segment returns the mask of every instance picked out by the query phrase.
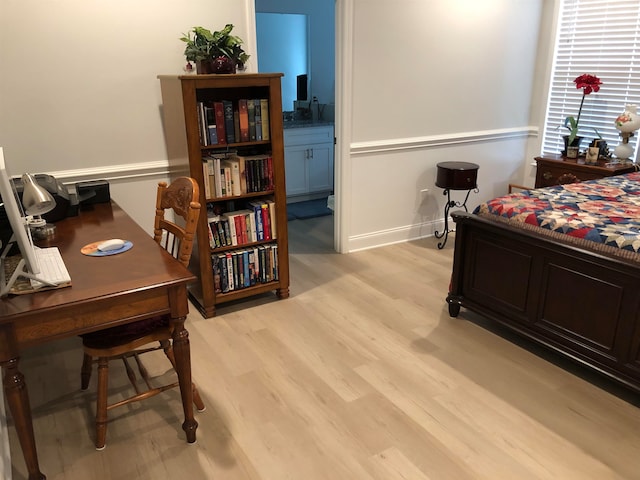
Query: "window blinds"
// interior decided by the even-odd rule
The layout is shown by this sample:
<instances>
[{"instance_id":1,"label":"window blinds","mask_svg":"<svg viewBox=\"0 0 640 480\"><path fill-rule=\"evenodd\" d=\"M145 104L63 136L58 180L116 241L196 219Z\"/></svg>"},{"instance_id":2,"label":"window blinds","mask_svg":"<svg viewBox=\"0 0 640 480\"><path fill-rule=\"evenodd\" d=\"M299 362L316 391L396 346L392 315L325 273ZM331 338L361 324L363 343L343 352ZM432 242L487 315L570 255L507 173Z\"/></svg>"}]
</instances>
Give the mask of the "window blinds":
<instances>
[{"instance_id":1,"label":"window blinds","mask_svg":"<svg viewBox=\"0 0 640 480\"><path fill-rule=\"evenodd\" d=\"M567 115L577 117L583 90L576 89L574 79L582 74L596 75L603 82L599 92L586 95L579 124L579 135L583 137L582 149L596 137L595 128L608 143L610 151L621 142L614 124L616 117L623 112L625 104L635 104L640 106L640 0L564 0L561 4L553 68L542 145L543 152L558 153L564 148L562 137L569 132L562 126ZM636 135L630 140L634 147L638 140Z\"/></svg>"}]
</instances>

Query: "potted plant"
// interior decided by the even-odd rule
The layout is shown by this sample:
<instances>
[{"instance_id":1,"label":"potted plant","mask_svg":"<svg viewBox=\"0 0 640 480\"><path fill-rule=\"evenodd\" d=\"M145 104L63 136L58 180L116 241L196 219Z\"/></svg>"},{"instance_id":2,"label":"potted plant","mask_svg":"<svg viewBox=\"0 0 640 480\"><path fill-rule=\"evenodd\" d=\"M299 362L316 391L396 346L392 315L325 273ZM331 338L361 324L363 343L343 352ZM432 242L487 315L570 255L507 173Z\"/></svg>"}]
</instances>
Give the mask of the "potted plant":
<instances>
[{"instance_id":1,"label":"potted plant","mask_svg":"<svg viewBox=\"0 0 640 480\"><path fill-rule=\"evenodd\" d=\"M203 27L197 26L179 39L186 43L184 54L188 62L194 62L198 73L236 73L236 68L243 69L249 56L242 48L243 41L238 37L230 34L233 28L233 24L227 24L223 30L213 32Z\"/></svg>"},{"instance_id":2,"label":"potted plant","mask_svg":"<svg viewBox=\"0 0 640 480\"><path fill-rule=\"evenodd\" d=\"M566 117L563 125L570 133L564 137L565 151L569 155L569 147L574 147L576 152L580 145L582 138L578 134L579 124L585 97L593 92L598 92L602 83L602 81L596 76L588 74L584 74L577 77L573 80L577 89L582 89L582 96L577 117L570 116ZM599 133L594 127L593 130L601 138Z\"/></svg>"}]
</instances>

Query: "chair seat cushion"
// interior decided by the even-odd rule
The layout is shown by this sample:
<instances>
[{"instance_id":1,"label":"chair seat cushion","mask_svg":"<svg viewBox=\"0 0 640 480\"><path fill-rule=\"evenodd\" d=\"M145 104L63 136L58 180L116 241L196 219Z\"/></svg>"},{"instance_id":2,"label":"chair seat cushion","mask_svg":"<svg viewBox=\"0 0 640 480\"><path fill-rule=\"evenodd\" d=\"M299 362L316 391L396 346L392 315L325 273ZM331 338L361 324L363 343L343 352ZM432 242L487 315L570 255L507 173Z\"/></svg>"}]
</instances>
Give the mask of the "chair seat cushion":
<instances>
[{"instance_id":1,"label":"chair seat cushion","mask_svg":"<svg viewBox=\"0 0 640 480\"><path fill-rule=\"evenodd\" d=\"M85 347L97 349L106 349L129 343L135 340L146 336L161 328L165 328L169 326L169 315L159 316L127 324L109 328L81 335L82 340Z\"/></svg>"}]
</instances>

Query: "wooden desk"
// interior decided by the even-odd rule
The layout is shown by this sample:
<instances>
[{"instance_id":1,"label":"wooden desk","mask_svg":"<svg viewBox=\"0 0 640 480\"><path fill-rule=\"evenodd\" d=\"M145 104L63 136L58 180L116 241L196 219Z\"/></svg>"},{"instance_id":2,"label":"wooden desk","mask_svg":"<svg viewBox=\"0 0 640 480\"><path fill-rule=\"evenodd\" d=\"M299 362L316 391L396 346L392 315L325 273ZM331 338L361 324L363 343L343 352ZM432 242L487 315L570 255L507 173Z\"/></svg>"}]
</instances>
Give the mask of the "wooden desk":
<instances>
[{"instance_id":1,"label":"wooden desk","mask_svg":"<svg viewBox=\"0 0 640 480\"><path fill-rule=\"evenodd\" d=\"M56 223L56 234L49 241L41 242L41 246L58 246L72 279L71 287L0 299L0 364L4 372L3 385L29 474L29 480L46 479L39 467L27 389L19 364L20 353L23 348L142 319L160 314L170 314L174 327L174 348L185 419L182 427L189 443L195 442L197 425L193 414L189 339L184 323L188 310L186 285L195 278L188 270L164 250L121 209L115 204L96 204L76 216ZM81 254L80 250L85 244L109 238L123 238L133 242L133 248L121 254L103 257L92 257Z\"/></svg>"}]
</instances>

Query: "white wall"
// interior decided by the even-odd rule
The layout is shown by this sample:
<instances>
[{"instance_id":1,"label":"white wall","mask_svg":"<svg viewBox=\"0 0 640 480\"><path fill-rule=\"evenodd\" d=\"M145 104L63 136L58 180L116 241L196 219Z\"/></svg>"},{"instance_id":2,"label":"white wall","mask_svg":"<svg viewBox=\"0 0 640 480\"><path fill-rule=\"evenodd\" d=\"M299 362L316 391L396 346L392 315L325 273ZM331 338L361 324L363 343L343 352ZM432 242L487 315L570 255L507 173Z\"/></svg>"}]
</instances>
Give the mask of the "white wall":
<instances>
[{"instance_id":1,"label":"white wall","mask_svg":"<svg viewBox=\"0 0 640 480\"><path fill-rule=\"evenodd\" d=\"M467 161L479 164L479 193L470 195L470 210L482 201L507 192L508 183L521 183L527 158L527 139L537 130L529 124L539 26L543 0L456 0L419 2L408 0L389 2L382 0L337 1L339 15L347 14L338 38L353 38L353 49L339 43L339 76L343 75L340 96L344 104L337 107L350 109L346 125L338 121L338 169L342 177L337 194L339 217L343 217L341 251L349 251L429 235L441 226L446 196L434 185L437 163L443 161ZM419 192L426 188L430 189L426 195Z\"/></svg>"},{"instance_id":2,"label":"white wall","mask_svg":"<svg viewBox=\"0 0 640 480\"><path fill-rule=\"evenodd\" d=\"M540 15L544 0L396 0L337 0L336 8L350 10L342 33L354 42L338 46L350 61L343 84L343 103L349 114L337 124L338 152L336 167L341 177L337 199L345 251L431 234L443 217L444 198L434 183L437 161L464 160L479 163L480 194L472 194L471 204L505 192L508 182L521 183L531 156L531 138L538 125L531 126L529 107L534 77L541 72L536 61ZM155 184L169 175L161 121L161 99L157 73L181 73L183 45L177 38L195 24L219 30L227 21L236 25L234 32L246 40L249 53L256 55L252 0L166 0L160 3L149 0L100 2L96 0L4 0L0 5L0 137L10 171L55 172L66 181L94 178L110 179L113 198L150 232ZM422 187L431 189L425 197L417 192ZM289 0L278 3L291 7L299 3ZM250 60L249 71L256 71Z\"/></svg>"},{"instance_id":3,"label":"white wall","mask_svg":"<svg viewBox=\"0 0 640 480\"><path fill-rule=\"evenodd\" d=\"M234 33L246 40L249 54L255 51L254 27L247 13L253 11L252 1L224 0L165 0L161 2L150 0L125 1L71 0L44 1L36 0L3 0L0 4L0 137L10 173L66 171L73 178L105 178L112 181L112 196L150 232L157 180L167 178L167 157L161 123L161 96L157 74L182 74L184 44L178 37L198 24L217 31L227 23L235 24ZM254 67L251 59L247 66L251 71Z\"/></svg>"}]
</instances>

